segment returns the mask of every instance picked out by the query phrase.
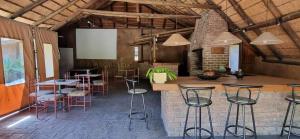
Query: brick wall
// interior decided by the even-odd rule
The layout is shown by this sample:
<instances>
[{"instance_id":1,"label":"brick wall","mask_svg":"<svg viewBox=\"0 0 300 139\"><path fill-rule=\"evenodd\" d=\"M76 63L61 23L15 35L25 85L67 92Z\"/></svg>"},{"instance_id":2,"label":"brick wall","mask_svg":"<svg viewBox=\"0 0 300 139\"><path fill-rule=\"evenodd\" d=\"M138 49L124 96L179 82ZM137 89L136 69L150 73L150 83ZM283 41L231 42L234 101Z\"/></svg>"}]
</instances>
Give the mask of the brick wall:
<instances>
[{"instance_id":1,"label":"brick wall","mask_svg":"<svg viewBox=\"0 0 300 139\"><path fill-rule=\"evenodd\" d=\"M211 48L214 47L221 47L219 46L214 46L209 44L221 33L228 30L227 25L227 24L222 18L219 14L212 10L211 10L204 14L203 14L201 19L197 19L194 33L192 34L191 41L192 42L190 51L189 52L189 68L191 75L195 75L200 71L197 69L196 62L197 58L196 54L191 51L199 48L203 48L203 70L215 70L219 68L219 66L226 66L228 63L228 47L224 47L224 53L222 54L212 54Z\"/></svg>"}]
</instances>

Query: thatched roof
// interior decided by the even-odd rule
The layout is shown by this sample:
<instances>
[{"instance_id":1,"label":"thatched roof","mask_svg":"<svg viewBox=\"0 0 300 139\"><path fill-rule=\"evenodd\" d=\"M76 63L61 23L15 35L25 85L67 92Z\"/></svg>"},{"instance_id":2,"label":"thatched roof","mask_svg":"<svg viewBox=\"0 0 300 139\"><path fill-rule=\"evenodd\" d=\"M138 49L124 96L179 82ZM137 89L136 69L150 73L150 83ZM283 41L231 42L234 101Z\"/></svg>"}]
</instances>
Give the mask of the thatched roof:
<instances>
[{"instance_id":1,"label":"thatched roof","mask_svg":"<svg viewBox=\"0 0 300 139\"><path fill-rule=\"evenodd\" d=\"M92 24L101 28L138 28L142 27L147 28L154 28L175 29L175 19L165 18L157 18L153 19L143 18L122 18L85 14L80 13L80 9L95 9L109 11L151 13L170 15L200 15L210 9L217 11L229 24L229 29L245 40L249 42L258 36L263 31L270 31L284 41L285 43L281 45L269 46L253 46L256 54L263 57L273 57L277 59L289 58L300 59L300 13L300 0L227 0L201 0L176 0L165 0L150 0L150 4L144 2L149 2L149 0L143 0L143 3L135 2L131 0L126 1L118 0L0 0L0 16L29 24L54 30L67 26L73 23L82 23L88 25ZM178 19L178 28L194 27L195 22L195 18ZM169 5L173 3L190 5L188 6L179 6ZM156 4L160 2L167 2L167 4Z\"/></svg>"}]
</instances>

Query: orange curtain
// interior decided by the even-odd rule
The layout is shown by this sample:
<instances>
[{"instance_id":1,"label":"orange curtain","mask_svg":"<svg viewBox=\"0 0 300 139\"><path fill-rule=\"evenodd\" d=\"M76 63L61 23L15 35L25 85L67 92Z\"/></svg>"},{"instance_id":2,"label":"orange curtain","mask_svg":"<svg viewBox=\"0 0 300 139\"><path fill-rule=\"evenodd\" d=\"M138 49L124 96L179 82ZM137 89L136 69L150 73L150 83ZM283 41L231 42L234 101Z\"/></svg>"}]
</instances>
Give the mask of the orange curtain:
<instances>
[{"instance_id":1,"label":"orange curtain","mask_svg":"<svg viewBox=\"0 0 300 139\"><path fill-rule=\"evenodd\" d=\"M34 53L33 40L32 27L26 24L0 17L0 37L9 38L15 39L23 41L24 59L25 71L26 83L30 79L35 78L35 64ZM2 58L2 53L0 53L0 116L4 115L22 108L28 106L28 92L26 84L21 84L10 86L4 86L4 78ZM44 63L42 48L42 43L51 43L53 46L55 77L58 77L58 52L57 33L38 28L34 28L36 36L37 47L38 49L39 69L41 78L44 79L45 75Z\"/></svg>"}]
</instances>

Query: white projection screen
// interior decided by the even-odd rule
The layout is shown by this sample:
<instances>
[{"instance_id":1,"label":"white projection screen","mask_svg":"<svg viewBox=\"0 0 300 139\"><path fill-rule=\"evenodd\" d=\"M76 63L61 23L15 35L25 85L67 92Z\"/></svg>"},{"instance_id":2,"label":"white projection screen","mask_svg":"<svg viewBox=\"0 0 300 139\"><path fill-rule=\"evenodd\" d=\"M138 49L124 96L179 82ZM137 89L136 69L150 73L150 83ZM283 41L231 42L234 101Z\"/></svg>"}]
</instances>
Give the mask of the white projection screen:
<instances>
[{"instance_id":1,"label":"white projection screen","mask_svg":"<svg viewBox=\"0 0 300 139\"><path fill-rule=\"evenodd\" d=\"M76 29L76 58L79 59L117 59L117 30L115 29Z\"/></svg>"}]
</instances>

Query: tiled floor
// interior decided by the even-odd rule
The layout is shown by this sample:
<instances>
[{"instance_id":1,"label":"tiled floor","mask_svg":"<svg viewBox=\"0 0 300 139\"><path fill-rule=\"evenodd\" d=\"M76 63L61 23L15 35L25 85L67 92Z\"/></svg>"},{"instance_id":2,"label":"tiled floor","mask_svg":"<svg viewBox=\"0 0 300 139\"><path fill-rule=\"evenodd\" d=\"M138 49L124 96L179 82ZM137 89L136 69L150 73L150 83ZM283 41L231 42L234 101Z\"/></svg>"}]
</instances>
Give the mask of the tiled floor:
<instances>
[{"instance_id":1,"label":"tiled floor","mask_svg":"<svg viewBox=\"0 0 300 139\"><path fill-rule=\"evenodd\" d=\"M93 106L89 108L84 112L82 108L76 108L68 112L59 112L57 120L52 112L46 113L42 112L40 115L40 119L36 119L34 112L30 113L26 111L16 115L6 120L0 121L0 139L162 139L167 138L160 116L160 94L158 93L149 92L146 96L147 111L150 115L149 130L146 129L144 121L133 121L133 131L128 131L128 127L129 123L128 116L130 97L127 93L124 82L118 81L120 82L114 82L114 86L110 87L110 95L106 97L98 95L93 97ZM265 136L260 138L265 139L269 138L272 139L282 139L277 136ZM140 98L136 97L139 102L142 100ZM149 88L149 85L142 85L145 86ZM222 137L215 137L218 139Z\"/></svg>"}]
</instances>

